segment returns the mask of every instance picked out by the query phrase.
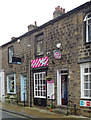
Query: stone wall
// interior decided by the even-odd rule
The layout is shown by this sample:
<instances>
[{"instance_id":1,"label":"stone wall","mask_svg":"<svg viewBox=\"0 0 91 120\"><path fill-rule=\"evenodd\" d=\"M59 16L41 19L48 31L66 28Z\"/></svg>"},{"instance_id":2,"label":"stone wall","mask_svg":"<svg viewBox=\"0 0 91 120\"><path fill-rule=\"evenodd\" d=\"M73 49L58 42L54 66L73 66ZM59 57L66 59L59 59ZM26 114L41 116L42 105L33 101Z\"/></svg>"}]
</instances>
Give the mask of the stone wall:
<instances>
[{"instance_id":1,"label":"stone wall","mask_svg":"<svg viewBox=\"0 0 91 120\"><path fill-rule=\"evenodd\" d=\"M54 20L53 21L43 25L35 30L24 35L19 37L20 41L18 44L17 40L6 45L2 47L3 53L3 58L2 56L3 62L3 68L5 71L5 92L7 95L7 74L12 73L12 72L16 73L16 84L18 85L19 89L18 93L20 98L20 91L21 93L20 84L20 77L21 73L26 73L27 77L27 86L28 102L30 105L30 86L29 88L30 82L30 76L31 78L31 85L32 95L31 93L32 99L32 105L33 103L33 74L32 70L30 73L30 68L29 64L31 63L31 60L35 60L34 59L43 57L48 56L49 62L48 68L47 75L51 75L52 77L55 81L55 85L56 87L57 85L57 70L66 69L68 69L69 78L68 93L68 104L70 107L74 107L74 104L76 104L77 108L80 109L80 99L81 93L80 88L81 90L80 71L80 65L78 64L80 60L91 58L91 45L85 45L84 42L84 17L86 14L86 12L83 12L90 8L90 6L85 6L84 8L76 10L75 12L70 12ZM43 33L44 38L43 40L43 44L44 54L41 56L36 57L35 54L35 46L36 48L35 40L35 36L41 33L42 33ZM12 44L14 47L14 56L19 57L21 58L22 62L22 64L21 65L13 64L8 64L8 46L9 48ZM58 49L57 48L56 46L60 42L62 46L61 47L62 58L60 60L56 60L53 55L53 51ZM57 97L57 90L55 86L55 96L56 95ZM57 98L55 102L56 104L57 102ZM30 75L31 72L31 77Z\"/></svg>"}]
</instances>

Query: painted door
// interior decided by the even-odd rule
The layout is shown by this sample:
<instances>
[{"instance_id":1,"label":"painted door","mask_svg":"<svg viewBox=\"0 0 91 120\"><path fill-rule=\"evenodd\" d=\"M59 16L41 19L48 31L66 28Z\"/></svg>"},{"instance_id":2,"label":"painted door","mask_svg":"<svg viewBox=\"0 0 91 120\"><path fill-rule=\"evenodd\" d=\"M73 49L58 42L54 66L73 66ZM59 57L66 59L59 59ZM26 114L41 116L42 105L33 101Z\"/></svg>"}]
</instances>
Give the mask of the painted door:
<instances>
[{"instance_id":1,"label":"painted door","mask_svg":"<svg viewBox=\"0 0 91 120\"><path fill-rule=\"evenodd\" d=\"M61 88L62 100L62 105L67 105L68 97L68 95L67 86L68 88L67 83L67 75L61 75Z\"/></svg>"},{"instance_id":2,"label":"painted door","mask_svg":"<svg viewBox=\"0 0 91 120\"><path fill-rule=\"evenodd\" d=\"M24 101L24 98L26 102L27 100L27 77L25 75L21 75L21 101Z\"/></svg>"},{"instance_id":3,"label":"painted door","mask_svg":"<svg viewBox=\"0 0 91 120\"><path fill-rule=\"evenodd\" d=\"M2 71L0 71L0 101L3 102L4 102L5 89L3 88L5 88L4 85L4 72Z\"/></svg>"}]
</instances>

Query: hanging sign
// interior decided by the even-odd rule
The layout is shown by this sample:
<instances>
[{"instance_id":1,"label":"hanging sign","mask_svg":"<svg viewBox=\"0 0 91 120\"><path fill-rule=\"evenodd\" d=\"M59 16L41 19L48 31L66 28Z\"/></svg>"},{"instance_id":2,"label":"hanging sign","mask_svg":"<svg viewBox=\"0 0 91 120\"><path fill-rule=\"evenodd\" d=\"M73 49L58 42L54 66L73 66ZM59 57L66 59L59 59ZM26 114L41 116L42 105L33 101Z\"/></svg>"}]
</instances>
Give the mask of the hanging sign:
<instances>
[{"instance_id":1,"label":"hanging sign","mask_svg":"<svg viewBox=\"0 0 91 120\"><path fill-rule=\"evenodd\" d=\"M88 101L80 100L80 106L89 107L91 107L91 101Z\"/></svg>"},{"instance_id":2,"label":"hanging sign","mask_svg":"<svg viewBox=\"0 0 91 120\"><path fill-rule=\"evenodd\" d=\"M47 81L47 99L55 99L54 90L54 80L50 80L52 81Z\"/></svg>"},{"instance_id":3,"label":"hanging sign","mask_svg":"<svg viewBox=\"0 0 91 120\"><path fill-rule=\"evenodd\" d=\"M34 68L46 66L48 66L48 57L49 56L37 59L31 61L31 67Z\"/></svg>"},{"instance_id":4,"label":"hanging sign","mask_svg":"<svg viewBox=\"0 0 91 120\"><path fill-rule=\"evenodd\" d=\"M61 59L61 52L56 50L53 51L55 59Z\"/></svg>"}]
</instances>

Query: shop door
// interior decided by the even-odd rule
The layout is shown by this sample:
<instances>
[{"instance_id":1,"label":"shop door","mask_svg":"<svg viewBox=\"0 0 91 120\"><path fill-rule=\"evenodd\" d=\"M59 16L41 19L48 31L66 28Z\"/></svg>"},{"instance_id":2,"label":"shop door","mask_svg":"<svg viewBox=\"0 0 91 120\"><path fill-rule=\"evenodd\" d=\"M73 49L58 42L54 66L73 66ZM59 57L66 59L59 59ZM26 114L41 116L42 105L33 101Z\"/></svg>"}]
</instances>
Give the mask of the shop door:
<instances>
[{"instance_id":1,"label":"shop door","mask_svg":"<svg viewBox=\"0 0 91 120\"><path fill-rule=\"evenodd\" d=\"M68 97L68 91L67 87L68 89L67 79L67 75L61 75L61 91L62 101L62 105L67 105Z\"/></svg>"},{"instance_id":2,"label":"shop door","mask_svg":"<svg viewBox=\"0 0 91 120\"><path fill-rule=\"evenodd\" d=\"M24 101L24 98L26 102L27 100L27 77L23 75L21 75L21 101Z\"/></svg>"}]
</instances>

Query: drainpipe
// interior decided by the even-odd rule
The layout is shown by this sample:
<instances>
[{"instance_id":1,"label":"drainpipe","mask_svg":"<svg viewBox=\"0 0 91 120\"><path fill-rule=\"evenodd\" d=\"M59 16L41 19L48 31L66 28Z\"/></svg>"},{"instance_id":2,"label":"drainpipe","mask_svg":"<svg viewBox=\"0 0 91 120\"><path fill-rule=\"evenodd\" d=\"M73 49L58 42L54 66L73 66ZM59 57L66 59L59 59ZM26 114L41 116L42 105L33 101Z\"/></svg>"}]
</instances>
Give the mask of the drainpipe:
<instances>
[{"instance_id":1,"label":"drainpipe","mask_svg":"<svg viewBox=\"0 0 91 120\"><path fill-rule=\"evenodd\" d=\"M30 92L29 97L30 95L30 107L32 107L32 93L31 89L32 91L31 86L31 61L29 59L29 77L30 85L29 83Z\"/></svg>"},{"instance_id":2,"label":"drainpipe","mask_svg":"<svg viewBox=\"0 0 91 120\"><path fill-rule=\"evenodd\" d=\"M69 92L68 92L67 99L67 111L66 115L68 116L69 114L69 112L68 109L69 111L68 106L69 108L68 103L68 98ZM67 84L68 88L67 86L67 92L68 90L69 84L69 78L70 80L69 71L68 73Z\"/></svg>"}]
</instances>

